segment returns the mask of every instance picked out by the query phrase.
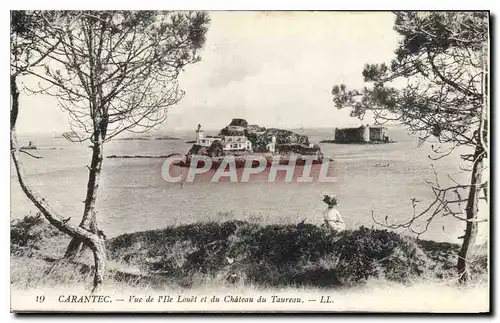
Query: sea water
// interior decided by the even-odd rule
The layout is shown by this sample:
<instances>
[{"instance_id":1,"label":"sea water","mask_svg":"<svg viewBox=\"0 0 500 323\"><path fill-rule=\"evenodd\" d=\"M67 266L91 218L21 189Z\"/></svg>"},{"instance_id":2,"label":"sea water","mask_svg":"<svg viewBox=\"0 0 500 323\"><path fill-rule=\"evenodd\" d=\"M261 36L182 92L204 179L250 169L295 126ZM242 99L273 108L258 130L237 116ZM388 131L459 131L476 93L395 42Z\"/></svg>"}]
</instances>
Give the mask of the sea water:
<instances>
[{"instance_id":1,"label":"sea water","mask_svg":"<svg viewBox=\"0 0 500 323\"><path fill-rule=\"evenodd\" d=\"M432 151L429 142L419 146L418 137L407 133L402 127L389 127L389 135L397 143L383 144L319 144L324 155L334 159L337 183L267 183L263 182L235 183L210 183L206 182L182 183L168 183L162 179L161 170L164 159L132 159L108 158L104 160L97 205L99 225L109 238L127 232L165 228L170 225L186 224L198 221L222 221L236 219L259 222L264 224L279 223L297 223L303 221L320 225L322 221L322 213L326 205L322 202L323 194L335 194L340 201L338 208L346 224L347 230L362 226L380 228L372 219L372 214L380 222L399 223L409 220L414 212L411 199L418 201L415 212L423 211L434 198L434 194L426 181L435 182L437 172L441 186L445 186L451 183L450 177L467 184L468 174L460 170L461 163L457 152L438 161L432 161L427 157ZM71 143L52 134L19 135L20 146L31 141L40 149L32 152L44 158L34 159L23 154L22 158L29 183L64 217L71 217L72 222L79 223L83 209L91 150L86 143ZM171 153L186 153L192 145L185 142L194 139L194 131L167 133L179 140L113 140L105 145L105 156L116 155L167 155ZM452 217L435 217L427 232L421 238L455 242L463 233L464 223ZM20 190L15 173L11 166L11 217L18 218L37 211ZM333 129L301 129L294 131L307 136L314 142L333 138ZM481 208L482 216L487 218L487 208L484 204ZM421 229L425 223L425 215L416 228ZM402 229L398 232L412 234Z\"/></svg>"}]
</instances>

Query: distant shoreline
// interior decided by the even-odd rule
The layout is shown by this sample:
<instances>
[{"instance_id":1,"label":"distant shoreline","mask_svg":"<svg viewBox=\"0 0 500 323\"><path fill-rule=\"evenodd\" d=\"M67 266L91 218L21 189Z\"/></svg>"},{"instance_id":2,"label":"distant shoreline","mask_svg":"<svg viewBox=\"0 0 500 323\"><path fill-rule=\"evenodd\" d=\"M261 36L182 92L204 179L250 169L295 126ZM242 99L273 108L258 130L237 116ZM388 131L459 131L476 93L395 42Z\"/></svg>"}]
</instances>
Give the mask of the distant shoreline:
<instances>
[{"instance_id":1,"label":"distant shoreline","mask_svg":"<svg viewBox=\"0 0 500 323\"><path fill-rule=\"evenodd\" d=\"M132 137L118 138L114 140L122 141L126 141L145 140L180 140L180 138L176 137L167 136L163 136L153 137L146 136L144 137Z\"/></svg>"},{"instance_id":2,"label":"distant shoreline","mask_svg":"<svg viewBox=\"0 0 500 323\"><path fill-rule=\"evenodd\" d=\"M338 144L346 145L350 144L357 145L368 145L372 144L373 145L382 144L386 144L397 143L397 141L379 141L361 142L355 141L349 142L345 142L333 140L322 140L318 143Z\"/></svg>"}]
</instances>

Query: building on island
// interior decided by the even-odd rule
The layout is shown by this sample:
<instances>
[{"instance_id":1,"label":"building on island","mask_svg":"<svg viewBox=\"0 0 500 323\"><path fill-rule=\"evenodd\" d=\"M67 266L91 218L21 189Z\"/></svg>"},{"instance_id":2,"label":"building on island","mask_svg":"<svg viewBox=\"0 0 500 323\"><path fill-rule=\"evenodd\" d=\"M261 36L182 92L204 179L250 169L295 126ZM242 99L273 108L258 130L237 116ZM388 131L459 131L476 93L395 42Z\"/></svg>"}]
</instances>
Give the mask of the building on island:
<instances>
[{"instance_id":1,"label":"building on island","mask_svg":"<svg viewBox=\"0 0 500 323\"><path fill-rule=\"evenodd\" d=\"M220 141L222 145L224 151L253 151L252 143L244 134L240 135L214 136L208 136L204 135L204 131L201 129L201 125L199 123L196 133L196 143L203 147L209 147L216 141Z\"/></svg>"},{"instance_id":2,"label":"building on island","mask_svg":"<svg viewBox=\"0 0 500 323\"><path fill-rule=\"evenodd\" d=\"M343 143L358 142L365 142L369 140L369 134L366 133L367 128L363 126L359 127L353 128L340 128L342 129L336 128L335 131L335 142Z\"/></svg>"},{"instance_id":3,"label":"building on island","mask_svg":"<svg viewBox=\"0 0 500 323\"><path fill-rule=\"evenodd\" d=\"M388 141L389 139L389 137L387 135L387 128L385 127L380 126L376 126L374 127L369 127L369 140L372 141Z\"/></svg>"},{"instance_id":4,"label":"building on island","mask_svg":"<svg viewBox=\"0 0 500 323\"><path fill-rule=\"evenodd\" d=\"M387 134L387 128L382 126L371 126L367 124L356 128L335 128L335 142L343 143L380 142L389 142L389 138Z\"/></svg>"},{"instance_id":5,"label":"building on island","mask_svg":"<svg viewBox=\"0 0 500 323\"><path fill-rule=\"evenodd\" d=\"M223 146L225 151L238 150L251 151L252 149L252 143L248 140L246 136L242 135L238 136L224 136L223 139Z\"/></svg>"}]
</instances>

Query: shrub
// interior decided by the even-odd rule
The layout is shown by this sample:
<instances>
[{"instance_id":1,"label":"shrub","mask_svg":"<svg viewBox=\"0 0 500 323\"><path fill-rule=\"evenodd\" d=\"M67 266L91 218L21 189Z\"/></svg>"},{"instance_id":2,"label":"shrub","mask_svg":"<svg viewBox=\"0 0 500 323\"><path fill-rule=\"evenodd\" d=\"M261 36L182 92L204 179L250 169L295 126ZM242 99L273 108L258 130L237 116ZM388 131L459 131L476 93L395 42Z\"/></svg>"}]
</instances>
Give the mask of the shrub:
<instances>
[{"instance_id":1,"label":"shrub","mask_svg":"<svg viewBox=\"0 0 500 323\"><path fill-rule=\"evenodd\" d=\"M40 228L44 220L40 213L35 214L37 215L28 215L21 219L12 220L10 228L11 246L11 253L16 254L31 254L35 250L39 250L39 245L44 233Z\"/></svg>"},{"instance_id":2,"label":"shrub","mask_svg":"<svg viewBox=\"0 0 500 323\"><path fill-rule=\"evenodd\" d=\"M110 241L110 254L118 258L133 253L132 261L152 272L162 271L171 276L184 276L184 278L197 274L219 277L226 274L235 275L253 283L272 286L295 285L330 286L359 284L372 277L398 281L405 281L412 277L420 275L428 268L430 260L415 240L386 230L374 230L362 227L357 230L338 233L310 224L261 226L257 224L233 220L221 223L211 222L194 224L121 236ZM138 249L132 247L138 243L142 246Z\"/></svg>"},{"instance_id":3,"label":"shrub","mask_svg":"<svg viewBox=\"0 0 500 323\"><path fill-rule=\"evenodd\" d=\"M330 287L363 284L369 277L404 282L427 273L444 279L456 273L454 265L457 245L445 243L419 241L387 230L375 230L362 227L356 230L348 230L338 233L311 224L283 225L263 225L234 220L223 222L203 222L155 230L125 234L106 241L109 260L139 268L147 279L154 279L159 284L167 281L190 287L198 278L215 279L218 283L231 284L240 281L266 287L301 286ZM46 238L60 233L47 223L43 224L43 217L28 217L11 225L12 248L36 250ZM478 258L476 271L485 272L487 258Z\"/></svg>"},{"instance_id":4,"label":"shrub","mask_svg":"<svg viewBox=\"0 0 500 323\"><path fill-rule=\"evenodd\" d=\"M337 276L342 284L349 285L365 281L369 278L373 277L378 278L386 278L390 280L401 281L405 281L410 277L420 275L425 269L427 263L425 254L421 251L416 243L394 232L383 230L375 230L362 227L359 229L351 232L347 232L337 242L340 249L338 252L339 256L339 261L336 270Z\"/></svg>"}]
</instances>

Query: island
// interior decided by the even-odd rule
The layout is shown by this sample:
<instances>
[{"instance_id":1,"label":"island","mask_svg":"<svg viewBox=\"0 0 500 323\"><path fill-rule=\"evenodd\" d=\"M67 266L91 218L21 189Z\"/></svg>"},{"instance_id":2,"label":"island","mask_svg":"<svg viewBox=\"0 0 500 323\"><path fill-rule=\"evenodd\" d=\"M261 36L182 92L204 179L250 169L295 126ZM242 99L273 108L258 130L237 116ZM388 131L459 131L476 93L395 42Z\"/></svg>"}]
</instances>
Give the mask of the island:
<instances>
[{"instance_id":1,"label":"island","mask_svg":"<svg viewBox=\"0 0 500 323\"><path fill-rule=\"evenodd\" d=\"M34 145L32 141L29 141L29 144L27 146L23 146L19 149L26 150L37 150L38 148Z\"/></svg>"},{"instance_id":2,"label":"island","mask_svg":"<svg viewBox=\"0 0 500 323\"><path fill-rule=\"evenodd\" d=\"M298 134L289 130L274 128L267 128L257 125L251 125L244 119L235 118L225 127L221 129L217 135L206 135L200 123L195 131L196 139L190 150L187 152L185 160L177 163L180 166L189 166L192 156L197 155L205 155L211 157L215 163L213 167L217 167L217 161L226 156L236 156L236 167L243 167L245 163L245 156L259 154L265 157L270 165L274 155L280 155L280 163L287 164L291 155L296 155L296 165L305 164L306 160L302 157L309 155L318 156L313 163L323 163L323 155L320 148L316 143L310 142L307 136Z\"/></svg>"}]
</instances>

